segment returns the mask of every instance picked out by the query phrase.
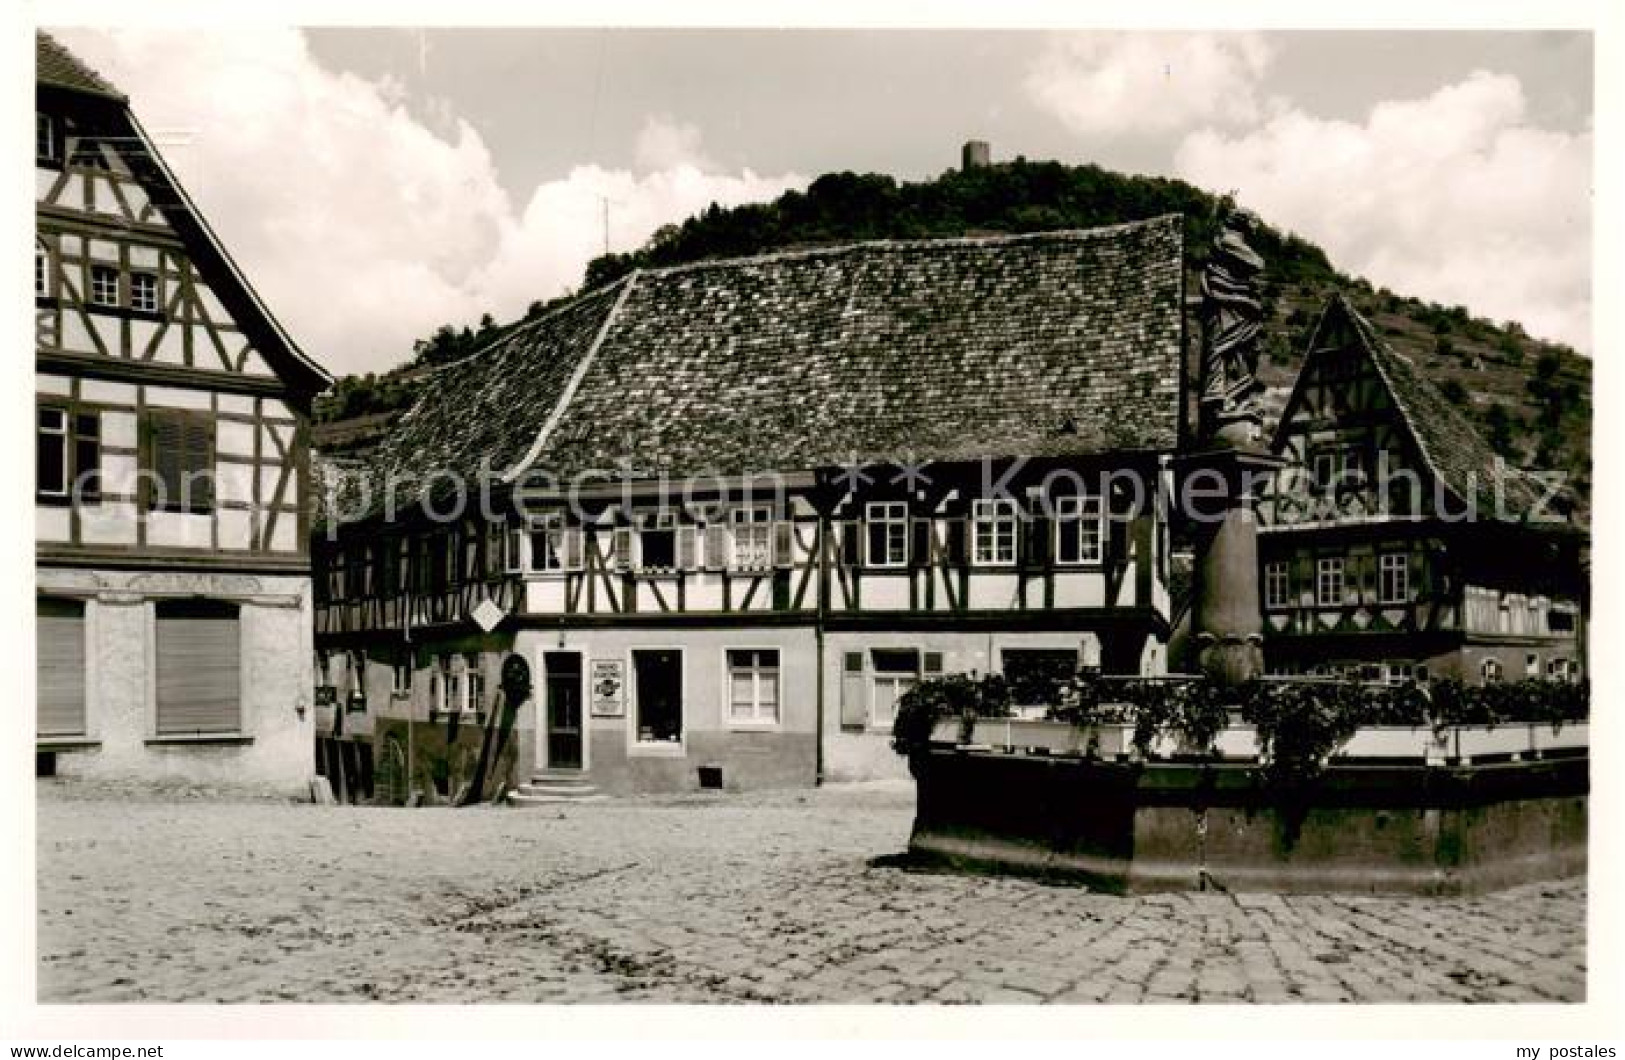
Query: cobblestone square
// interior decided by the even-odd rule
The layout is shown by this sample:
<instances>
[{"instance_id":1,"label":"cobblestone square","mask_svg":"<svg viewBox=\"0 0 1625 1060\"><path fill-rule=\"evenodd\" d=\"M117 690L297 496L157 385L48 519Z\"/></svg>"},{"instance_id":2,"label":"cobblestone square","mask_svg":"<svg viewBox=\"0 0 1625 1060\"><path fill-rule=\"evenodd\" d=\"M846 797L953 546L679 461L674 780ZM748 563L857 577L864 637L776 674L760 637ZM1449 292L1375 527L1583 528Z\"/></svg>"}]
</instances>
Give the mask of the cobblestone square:
<instances>
[{"instance_id":1,"label":"cobblestone square","mask_svg":"<svg viewBox=\"0 0 1625 1060\"><path fill-rule=\"evenodd\" d=\"M144 797L42 781L39 790L39 1001L44 1002L775 1002L938 1003L1547 1002L1585 999L1585 881L1530 885L1475 899L1189 894L1117 897L1019 879L910 872L872 862L905 849L914 796L910 784L834 786L815 791L644 798L543 809L387 809Z\"/></svg>"}]
</instances>

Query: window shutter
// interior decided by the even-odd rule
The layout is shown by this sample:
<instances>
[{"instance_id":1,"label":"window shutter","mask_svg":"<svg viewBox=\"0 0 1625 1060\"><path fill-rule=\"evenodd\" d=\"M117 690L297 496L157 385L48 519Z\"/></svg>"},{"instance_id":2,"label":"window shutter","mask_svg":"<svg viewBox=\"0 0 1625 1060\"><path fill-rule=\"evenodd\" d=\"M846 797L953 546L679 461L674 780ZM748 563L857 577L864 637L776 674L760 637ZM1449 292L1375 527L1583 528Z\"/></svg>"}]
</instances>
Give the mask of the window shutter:
<instances>
[{"instance_id":1,"label":"window shutter","mask_svg":"<svg viewBox=\"0 0 1625 1060\"><path fill-rule=\"evenodd\" d=\"M82 736L86 734L85 697L86 660L84 606L80 601L41 598L37 604L37 729L39 736Z\"/></svg>"},{"instance_id":2,"label":"window shutter","mask_svg":"<svg viewBox=\"0 0 1625 1060\"><path fill-rule=\"evenodd\" d=\"M622 527L613 529L611 544L611 569L621 572L629 571L631 567L631 551L632 541L630 528Z\"/></svg>"},{"instance_id":3,"label":"window shutter","mask_svg":"<svg viewBox=\"0 0 1625 1060\"><path fill-rule=\"evenodd\" d=\"M680 571L694 571L698 565L698 545L697 536L701 529L694 526L680 526L676 532L676 565Z\"/></svg>"},{"instance_id":4,"label":"window shutter","mask_svg":"<svg viewBox=\"0 0 1625 1060\"><path fill-rule=\"evenodd\" d=\"M925 518L916 518L911 521L911 527L909 561L912 566L927 566L931 560L932 520Z\"/></svg>"},{"instance_id":5,"label":"window shutter","mask_svg":"<svg viewBox=\"0 0 1625 1060\"><path fill-rule=\"evenodd\" d=\"M212 509L214 502L212 458L212 423L203 417L187 417L181 421L185 426L184 434L185 440L184 466L188 477L187 483L189 490L186 506L192 510L203 510Z\"/></svg>"},{"instance_id":6,"label":"window shutter","mask_svg":"<svg viewBox=\"0 0 1625 1060\"><path fill-rule=\"evenodd\" d=\"M1290 564L1291 586L1296 592L1298 606L1314 606L1317 598L1317 571L1313 555L1307 552L1299 551L1293 555Z\"/></svg>"},{"instance_id":7,"label":"window shutter","mask_svg":"<svg viewBox=\"0 0 1625 1060\"><path fill-rule=\"evenodd\" d=\"M723 569L727 566L728 554L728 529L722 524L712 524L705 527L705 552L704 561L705 569L714 571Z\"/></svg>"},{"instance_id":8,"label":"window shutter","mask_svg":"<svg viewBox=\"0 0 1625 1060\"><path fill-rule=\"evenodd\" d=\"M863 524L858 520L844 520L840 525L840 563L845 566L860 566L862 562L862 540Z\"/></svg>"},{"instance_id":9,"label":"window shutter","mask_svg":"<svg viewBox=\"0 0 1625 1060\"><path fill-rule=\"evenodd\" d=\"M74 442L75 450L73 468L80 497L91 501L100 497L100 461L99 414L77 414L74 418Z\"/></svg>"},{"instance_id":10,"label":"window shutter","mask_svg":"<svg viewBox=\"0 0 1625 1060\"><path fill-rule=\"evenodd\" d=\"M565 571L578 571L583 567L584 544L583 531L579 528L570 528L559 532L560 563Z\"/></svg>"},{"instance_id":11,"label":"window shutter","mask_svg":"<svg viewBox=\"0 0 1625 1060\"><path fill-rule=\"evenodd\" d=\"M1107 514L1106 559L1107 564L1126 564L1129 559L1129 539L1128 534L1130 522L1127 511L1121 508L1122 501L1107 497L1105 509Z\"/></svg>"},{"instance_id":12,"label":"window shutter","mask_svg":"<svg viewBox=\"0 0 1625 1060\"><path fill-rule=\"evenodd\" d=\"M841 723L843 728L865 728L868 716L864 668L864 656L862 652L848 652L844 654L841 688Z\"/></svg>"},{"instance_id":13,"label":"window shutter","mask_svg":"<svg viewBox=\"0 0 1625 1060\"><path fill-rule=\"evenodd\" d=\"M181 500L182 454L185 445L182 422L172 414L157 414L152 417L149 438L149 463L154 476L153 489L159 494L152 499L155 505L167 508L180 506Z\"/></svg>"},{"instance_id":14,"label":"window shutter","mask_svg":"<svg viewBox=\"0 0 1625 1060\"><path fill-rule=\"evenodd\" d=\"M969 535L967 531L967 520L962 517L946 520L946 552L950 562L961 565L969 563Z\"/></svg>"},{"instance_id":15,"label":"window shutter","mask_svg":"<svg viewBox=\"0 0 1625 1060\"><path fill-rule=\"evenodd\" d=\"M236 733L240 731L240 641L237 608L216 602L158 604L156 648L157 678L157 732L161 735L204 733Z\"/></svg>"},{"instance_id":16,"label":"window shutter","mask_svg":"<svg viewBox=\"0 0 1625 1060\"><path fill-rule=\"evenodd\" d=\"M1035 514L1024 522L1024 536L1021 560L1025 566L1036 568L1045 566L1050 561L1050 545L1053 534L1053 522L1049 518Z\"/></svg>"},{"instance_id":17,"label":"window shutter","mask_svg":"<svg viewBox=\"0 0 1625 1060\"><path fill-rule=\"evenodd\" d=\"M778 520L773 523L772 536L772 562L775 567L789 567L793 562L793 523L788 520Z\"/></svg>"}]
</instances>

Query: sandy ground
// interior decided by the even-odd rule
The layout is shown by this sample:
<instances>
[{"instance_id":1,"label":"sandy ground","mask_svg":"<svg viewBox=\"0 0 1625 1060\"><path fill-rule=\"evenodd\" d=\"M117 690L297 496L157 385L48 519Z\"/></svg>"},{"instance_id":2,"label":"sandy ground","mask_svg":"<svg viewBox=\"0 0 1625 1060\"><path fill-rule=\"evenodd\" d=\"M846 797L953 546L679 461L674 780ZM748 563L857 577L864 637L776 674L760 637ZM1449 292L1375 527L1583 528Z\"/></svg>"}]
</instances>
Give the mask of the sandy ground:
<instances>
[{"instance_id":1,"label":"sandy ground","mask_svg":"<svg viewBox=\"0 0 1625 1060\"><path fill-rule=\"evenodd\" d=\"M1062 1002L1540 1001L1584 999L1584 881L1522 887L1478 899L1177 895L1119 898L1019 879L916 873L870 863L905 848L913 808L909 784L833 786L816 791L633 799L555 809L386 809L244 801L39 782L39 998L42 1002L239 1001L583 1002L630 1001Z\"/></svg>"}]
</instances>

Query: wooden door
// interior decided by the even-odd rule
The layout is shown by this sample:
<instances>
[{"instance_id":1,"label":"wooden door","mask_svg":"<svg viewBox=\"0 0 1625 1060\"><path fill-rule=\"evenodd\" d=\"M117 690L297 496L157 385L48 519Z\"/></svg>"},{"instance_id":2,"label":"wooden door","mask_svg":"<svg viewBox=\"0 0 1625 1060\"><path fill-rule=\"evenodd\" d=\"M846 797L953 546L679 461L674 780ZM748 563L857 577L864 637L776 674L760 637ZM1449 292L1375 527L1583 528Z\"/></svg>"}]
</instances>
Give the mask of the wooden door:
<instances>
[{"instance_id":1,"label":"wooden door","mask_svg":"<svg viewBox=\"0 0 1625 1060\"><path fill-rule=\"evenodd\" d=\"M576 652L548 652L544 654L547 757L546 764L549 769L580 769L583 764L582 756L583 728L581 654Z\"/></svg>"}]
</instances>

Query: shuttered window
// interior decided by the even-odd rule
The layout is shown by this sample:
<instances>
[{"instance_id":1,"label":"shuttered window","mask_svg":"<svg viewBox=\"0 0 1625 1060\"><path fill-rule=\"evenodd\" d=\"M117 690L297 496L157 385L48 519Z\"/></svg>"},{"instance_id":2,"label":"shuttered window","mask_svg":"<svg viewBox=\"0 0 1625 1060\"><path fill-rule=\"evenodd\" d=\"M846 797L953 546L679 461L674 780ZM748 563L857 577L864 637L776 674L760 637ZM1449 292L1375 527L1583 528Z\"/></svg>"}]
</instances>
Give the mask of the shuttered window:
<instances>
[{"instance_id":1,"label":"shuttered window","mask_svg":"<svg viewBox=\"0 0 1625 1060\"><path fill-rule=\"evenodd\" d=\"M85 736L86 732L85 685L86 662L84 605L78 601L42 597L37 604L37 728L39 737Z\"/></svg>"},{"instance_id":2,"label":"shuttered window","mask_svg":"<svg viewBox=\"0 0 1625 1060\"><path fill-rule=\"evenodd\" d=\"M861 729L867 726L868 715L865 669L865 655L862 651L844 652L841 688L841 724L844 729Z\"/></svg>"},{"instance_id":3,"label":"shuttered window","mask_svg":"<svg viewBox=\"0 0 1625 1060\"><path fill-rule=\"evenodd\" d=\"M212 510L214 501L213 478L213 423L209 417L195 413L163 411L149 414L148 457L150 508L167 510L205 512Z\"/></svg>"},{"instance_id":4,"label":"shuttered window","mask_svg":"<svg viewBox=\"0 0 1625 1060\"><path fill-rule=\"evenodd\" d=\"M235 734L241 732L240 626L237 606L217 601L162 601L157 604L156 664L157 668L156 730L159 736L193 734Z\"/></svg>"}]
</instances>

